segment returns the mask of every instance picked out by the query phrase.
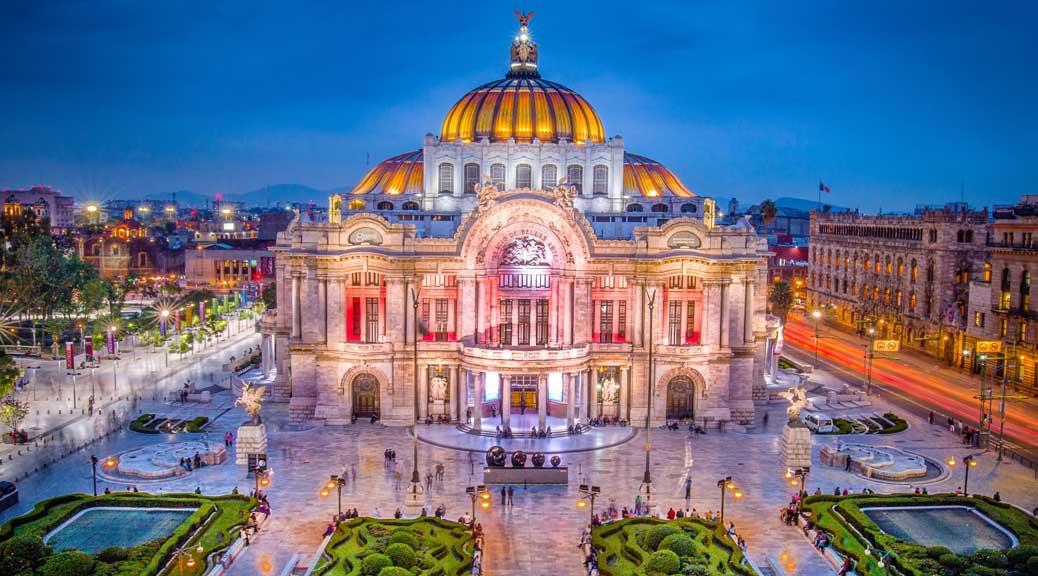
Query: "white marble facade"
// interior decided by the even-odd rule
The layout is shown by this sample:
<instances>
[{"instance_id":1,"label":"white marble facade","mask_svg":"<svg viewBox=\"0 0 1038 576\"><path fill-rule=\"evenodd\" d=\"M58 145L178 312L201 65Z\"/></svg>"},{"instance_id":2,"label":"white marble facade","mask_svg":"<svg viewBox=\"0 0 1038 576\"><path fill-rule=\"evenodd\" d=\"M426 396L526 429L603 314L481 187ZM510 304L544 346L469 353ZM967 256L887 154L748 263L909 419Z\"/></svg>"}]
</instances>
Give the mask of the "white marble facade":
<instances>
[{"instance_id":1,"label":"white marble facade","mask_svg":"<svg viewBox=\"0 0 1038 576\"><path fill-rule=\"evenodd\" d=\"M392 223L378 214L356 213L339 222L295 221L277 242L277 312L272 333L277 377L273 399L288 402L294 418L337 424L377 414L385 424L404 425L429 416L474 423L511 404L501 417L527 411L579 421L601 414L643 425L646 418L649 344L655 344L655 382L652 395L652 422L660 425L667 417L690 416L699 421L752 422L755 399L763 399L763 342L765 338L766 243L749 226L715 227L694 218L674 218L659 226L637 227L631 239L598 239L581 211L545 191L507 190L461 216L453 237L421 237L409 222ZM415 310L418 316L417 389L414 366ZM649 298L656 294L650 320Z\"/></svg>"}]
</instances>

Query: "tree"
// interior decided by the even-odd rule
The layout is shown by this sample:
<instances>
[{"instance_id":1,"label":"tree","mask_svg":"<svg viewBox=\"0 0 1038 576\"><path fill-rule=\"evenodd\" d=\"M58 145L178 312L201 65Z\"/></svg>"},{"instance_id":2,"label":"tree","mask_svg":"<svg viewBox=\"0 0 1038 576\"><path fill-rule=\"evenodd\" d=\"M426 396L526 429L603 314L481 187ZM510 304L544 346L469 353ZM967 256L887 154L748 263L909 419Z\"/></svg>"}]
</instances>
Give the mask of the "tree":
<instances>
[{"instance_id":1,"label":"tree","mask_svg":"<svg viewBox=\"0 0 1038 576\"><path fill-rule=\"evenodd\" d=\"M267 309L276 309L276 284L270 283L263 289L262 296L262 301L266 308Z\"/></svg>"},{"instance_id":2,"label":"tree","mask_svg":"<svg viewBox=\"0 0 1038 576\"><path fill-rule=\"evenodd\" d=\"M773 314L779 318L784 325L787 317L793 303L793 295L788 283L784 281L781 281L773 284L767 300L771 305Z\"/></svg>"},{"instance_id":3,"label":"tree","mask_svg":"<svg viewBox=\"0 0 1038 576\"><path fill-rule=\"evenodd\" d=\"M0 399L13 391L15 383L20 375L20 371L17 367L15 360L4 352L0 351Z\"/></svg>"},{"instance_id":4,"label":"tree","mask_svg":"<svg viewBox=\"0 0 1038 576\"><path fill-rule=\"evenodd\" d=\"M765 232L767 232L770 222L773 221L777 214L777 210L776 206L772 200L768 199L762 201L758 208L760 214L765 226Z\"/></svg>"},{"instance_id":5,"label":"tree","mask_svg":"<svg viewBox=\"0 0 1038 576\"><path fill-rule=\"evenodd\" d=\"M17 400L13 398L5 398L0 404L0 422L12 429L12 435L17 435L19 431L19 426L29 414L30 409L28 403Z\"/></svg>"}]
</instances>

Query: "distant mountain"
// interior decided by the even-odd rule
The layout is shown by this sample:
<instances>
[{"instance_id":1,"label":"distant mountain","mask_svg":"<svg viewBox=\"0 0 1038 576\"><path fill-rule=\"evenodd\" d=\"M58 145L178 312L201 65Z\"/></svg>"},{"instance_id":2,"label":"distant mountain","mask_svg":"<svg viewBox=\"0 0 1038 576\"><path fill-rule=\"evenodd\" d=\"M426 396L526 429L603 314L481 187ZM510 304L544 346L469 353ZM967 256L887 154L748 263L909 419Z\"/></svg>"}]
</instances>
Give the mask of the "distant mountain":
<instances>
[{"instance_id":1,"label":"distant mountain","mask_svg":"<svg viewBox=\"0 0 1038 576\"><path fill-rule=\"evenodd\" d=\"M328 192L300 184L285 183L273 185L248 192L224 195L224 198L229 201L240 201L249 205L258 206L266 204L272 204L292 202L306 202L313 201L323 205L327 200Z\"/></svg>"},{"instance_id":2,"label":"distant mountain","mask_svg":"<svg viewBox=\"0 0 1038 576\"><path fill-rule=\"evenodd\" d=\"M817 199L810 199L790 197L783 197L775 200L774 202L777 208L787 208L804 211L818 210L819 205ZM851 210L845 207L833 205L826 202L826 198L823 194L822 201L822 206L829 206L831 211L836 212L846 212Z\"/></svg>"}]
</instances>

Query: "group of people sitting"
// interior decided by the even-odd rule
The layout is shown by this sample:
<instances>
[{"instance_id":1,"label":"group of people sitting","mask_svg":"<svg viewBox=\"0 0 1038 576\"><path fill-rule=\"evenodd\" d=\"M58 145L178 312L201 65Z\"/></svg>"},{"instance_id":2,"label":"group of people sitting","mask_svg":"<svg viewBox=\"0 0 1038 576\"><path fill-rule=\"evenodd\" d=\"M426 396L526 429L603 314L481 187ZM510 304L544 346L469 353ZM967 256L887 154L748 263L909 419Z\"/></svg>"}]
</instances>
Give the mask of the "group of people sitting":
<instances>
[{"instance_id":1,"label":"group of people sitting","mask_svg":"<svg viewBox=\"0 0 1038 576\"><path fill-rule=\"evenodd\" d=\"M617 425L621 427L625 427L628 426L628 420L614 416L613 417L607 416L601 416L588 419L588 425L595 427L600 427L610 425Z\"/></svg>"},{"instance_id":2,"label":"group of people sitting","mask_svg":"<svg viewBox=\"0 0 1038 576\"><path fill-rule=\"evenodd\" d=\"M196 468L200 468L206 464L202 460L200 455L197 451L192 458L186 457L180 459L179 465L187 471L191 471Z\"/></svg>"},{"instance_id":3,"label":"group of people sitting","mask_svg":"<svg viewBox=\"0 0 1038 576\"><path fill-rule=\"evenodd\" d=\"M687 424L689 433L701 434L705 434L706 430L704 427L697 424L693 421L689 420L688 425ZM676 431L681 428L681 423L676 420L674 421L668 421L664 426L669 430Z\"/></svg>"},{"instance_id":4,"label":"group of people sitting","mask_svg":"<svg viewBox=\"0 0 1038 576\"><path fill-rule=\"evenodd\" d=\"M476 523L472 528L474 539L474 549L471 573L473 576L477 576L483 574L482 567L482 551L484 544L484 537L481 525Z\"/></svg>"},{"instance_id":5,"label":"group of people sitting","mask_svg":"<svg viewBox=\"0 0 1038 576\"><path fill-rule=\"evenodd\" d=\"M450 417L447 415L436 415L438 416L427 415L425 422L426 425L432 425L433 423L442 424L450 424Z\"/></svg>"},{"instance_id":6,"label":"group of people sitting","mask_svg":"<svg viewBox=\"0 0 1038 576\"><path fill-rule=\"evenodd\" d=\"M581 534L580 540L577 545L581 550L584 557L584 565L588 576L598 576L599 574L597 551L592 543L591 531L593 527L600 526L602 522L594 523L599 520L597 514L591 524L584 529Z\"/></svg>"}]
</instances>

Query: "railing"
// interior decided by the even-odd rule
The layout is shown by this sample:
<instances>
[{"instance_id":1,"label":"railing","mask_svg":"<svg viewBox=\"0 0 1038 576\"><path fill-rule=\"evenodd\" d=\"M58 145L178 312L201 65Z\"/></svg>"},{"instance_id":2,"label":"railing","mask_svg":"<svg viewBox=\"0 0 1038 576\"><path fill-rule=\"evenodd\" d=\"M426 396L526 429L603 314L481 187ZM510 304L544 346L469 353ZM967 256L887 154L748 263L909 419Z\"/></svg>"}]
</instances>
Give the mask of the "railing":
<instances>
[{"instance_id":1,"label":"railing","mask_svg":"<svg viewBox=\"0 0 1038 576\"><path fill-rule=\"evenodd\" d=\"M463 353L467 356L489 360L526 360L530 361L545 360L567 360L578 359L586 356L589 349L588 345L556 349L524 349L467 347L463 348Z\"/></svg>"}]
</instances>

